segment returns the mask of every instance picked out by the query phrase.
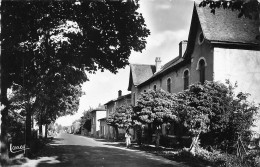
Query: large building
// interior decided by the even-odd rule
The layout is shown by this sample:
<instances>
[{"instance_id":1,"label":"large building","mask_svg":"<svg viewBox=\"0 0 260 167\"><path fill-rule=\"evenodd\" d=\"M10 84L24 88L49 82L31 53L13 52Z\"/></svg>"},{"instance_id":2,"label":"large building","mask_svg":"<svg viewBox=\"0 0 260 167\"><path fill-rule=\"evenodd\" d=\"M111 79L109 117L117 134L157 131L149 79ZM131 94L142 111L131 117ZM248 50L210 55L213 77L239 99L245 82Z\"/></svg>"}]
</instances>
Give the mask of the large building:
<instances>
[{"instance_id":1,"label":"large building","mask_svg":"<svg viewBox=\"0 0 260 167\"><path fill-rule=\"evenodd\" d=\"M219 81L224 83L227 78L233 83L238 82L238 91L247 92L251 94L251 100L253 100L257 103L260 103L260 57L259 20L254 20L247 18L238 18L238 12L227 9L217 8L214 15L209 7L200 7L195 2L194 6L189 33L187 41L181 41L179 45L179 55L161 67L160 63L161 61L159 57L155 60L155 65L131 64L128 90L131 91L132 104L135 105L139 95L149 89L162 89L172 93L176 93L188 88L190 84L198 82L211 81Z\"/></svg>"},{"instance_id":2,"label":"large building","mask_svg":"<svg viewBox=\"0 0 260 167\"><path fill-rule=\"evenodd\" d=\"M120 89L118 92L118 97L116 99L112 100L111 100L105 104L104 103L106 110L106 117L108 117L108 116L116 111L116 107L117 108L124 105L124 106L128 106L131 105L131 94L122 95L122 91ZM110 139L115 137L115 133L113 127L110 126L106 124L106 119L104 119L100 120L100 122L103 127L101 128L105 130L101 131L103 132L102 136ZM120 129L119 128L119 133L123 134L124 132L125 134L124 130Z\"/></svg>"}]
</instances>

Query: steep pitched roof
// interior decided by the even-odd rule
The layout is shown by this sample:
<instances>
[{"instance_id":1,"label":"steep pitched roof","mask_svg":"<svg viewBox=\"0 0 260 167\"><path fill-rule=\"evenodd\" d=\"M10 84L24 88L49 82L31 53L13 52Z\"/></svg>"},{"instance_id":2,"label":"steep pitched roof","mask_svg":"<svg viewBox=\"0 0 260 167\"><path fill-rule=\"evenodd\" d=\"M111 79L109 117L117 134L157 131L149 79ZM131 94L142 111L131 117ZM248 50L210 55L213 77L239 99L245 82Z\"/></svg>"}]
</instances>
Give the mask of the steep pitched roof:
<instances>
[{"instance_id":1,"label":"steep pitched roof","mask_svg":"<svg viewBox=\"0 0 260 167\"><path fill-rule=\"evenodd\" d=\"M125 95L123 95L119 97L116 99L111 100L104 104L105 105L112 104L122 99L130 99L131 97L131 93Z\"/></svg>"},{"instance_id":2,"label":"steep pitched roof","mask_svg":"<svg viewBox=\"0 0 260 167\"><path fill-rule=\"evenodd\" d=\"M234 10L233 11L230 9L218 8L215 10L215 14L211 13L211 9L208 6L204 7L199 7L199 3L195 3L195 9L196 9L203 33L204 37L208 40L213 41L219 41L237 43L248 43L255 44L260 43L260 41L256 39L257 35L259 35L259 20L251 19L243 17L239 18L238 19L239 12Z\"/></svg>"},{"instance_id":3,"label":"steep pitched roof","mask_svg":"<svg viewBox=\"0 0 260 167\"><path fill-rule=\"evenodd\" d=\"M128 90L131 91L131 87L133 83L134 86L136 86L140 84L150 78L155 72L155 65L151 65L137 64L130 64L130 74Z\"/></svg>"},{"instance_id":4,"label":"steep pitched roof","mask_svg":"<svg viewBox=\"0 0 260 167\"><path fill-rule=\"evenodd\" d=\"M178 57L175 58L164 65L162 66L161 70L157 72L152 76L137 86L140 86L138 87L145 85L145 84L150 82L158 78L158 77L162 77L161 76L166 74L175 68L176 68L184 62L184 59L183 58L178 56Z\"/></svg>"},{"instance_id":5,"label":"steep pitched roof","mask_svg":"<svg viewBox=\"0 0 260 167\"><path fill-rule=\"evenodd\" d=\"M119 97L114 101L117 101L123 99L131 98L131 93L125 95L123 95Z\"/></svg>"},{"instance_id":6,"label":"steep pitched roof","mask_svg":"<svg viewBox=\"0 0 260 167\"><path fill-rule=\"evenodd\" d=\"M218 8L215 10L215 14L211 13L211 9L208 6L204 7L199 7L199 3L194 2L194 7L190 27L188 38L187 48L184 55L184 59L190 57L193 51L195 43L196 36L198 25L202 28L203 35L207 41L216 46L227 47L231 48L250 49L259 50L260 42L256 37L259 35L259 27L260 23L259 20L255 20L247 18L241 17L243 18L238 18L239 13L237 11L229 9Z\"/></svg>"},{"instance_id":7,"label":"steep pitched roof","mask_svg":"<svg viewBox=\"0 0 260 167\"><path fill-rule=\"evenodd\" d=\"M106 103L103 105L107 105L115 102L115 100L111 100Z\"/></svg>"},{"instance_id":8,"label":"steep pitched roof","mask_svg":"<svg viewBox=\"0 0 260 167\"><path fill-rule=\"evenodd\" d=\"M91 113L97 111L107 111L103 108L95 108L97 109L93 109L91 112Z\"/></svg>"},{"instance_id":9,"label":"steep pitched roof","mask_svg":"<svg viewBox=\"0 0 260 167\"><path fill-rule=\"evenodd\" d=\"M188 60L186 57L191 55L193 51L194 47L197 30L198 25L200 25L202 29L203 34L206 40L207 40L213 44L235 44L240 46L242 45L253 46L252 48L258 47L260 42L260 41L255 38L259 35L259 27L260 23L259 20L254 20L247 18L238 18L238 11L233 11L229 9L217 8L215 14L211 13L211 9L208 7L199 7L199 3L195 2L191 22L189 35L188 39L187 48L183 57L177 57L164 65L161 70L157 72L149 78L148 78L139 84L136 85L142 86L164 75L172 70L176 69L180 66L184 65Z\"/></svg>"}]
</instances>

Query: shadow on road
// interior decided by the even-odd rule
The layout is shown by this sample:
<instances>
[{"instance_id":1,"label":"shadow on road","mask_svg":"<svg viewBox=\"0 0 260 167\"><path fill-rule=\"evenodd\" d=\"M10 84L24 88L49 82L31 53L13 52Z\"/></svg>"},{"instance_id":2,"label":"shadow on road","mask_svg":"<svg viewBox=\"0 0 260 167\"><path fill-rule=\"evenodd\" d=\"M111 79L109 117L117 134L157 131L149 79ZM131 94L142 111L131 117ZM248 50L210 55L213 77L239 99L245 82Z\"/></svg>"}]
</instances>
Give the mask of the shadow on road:
<instances>
[{"instance_id":1,"label":"shadow on road","mask_svg":"<svg viewBox=\"0 0 260 167\"><path fill-rule=\"evenodd\" d=\"M50 143L51 144L57 144L55 143L65 140L63 138L53 138Z\"/></svg>"},{"instance_id":2,"label":"shadow on road","mask_svg":"<svg viewBox=\"0 0 260 167\"><path fill-rule=\"evenodd\" d=\"M37 160L39 160L37 164L35 162L35 166L40 167L47 167L58 166L63 167L67 166L69 167L78 166L76 167L85 166L90 166L90 167L94 166L119 167L124 166L122 167L149 166L174 166L173 164L169 164L163 163L157 159L152 156L142 154L142 153L137 154L124 150L114 148L100 147L85 146L75 145L52 145L47 148L41 153L40 157L44 157Z\"/></svg>"},{"instance_id":3,"label":"shadow on road","mask_svg":"<svg viewBox=\"0 0 260 167\"><path fill-rule=\"evenodd\" d=\"M159 167L171 167L180 167L180 165L176 162L168 160L153 154L148 154L147 152L132 148L127 149L124 142L107 142L101 139L81 139L83 138L68 135L64 135L64 138L54 138L50 144L45 147L42 151L38 153L36 159L29 159L24 163L19 166L26 167L82 167L104 167L148 167L152 166ZM185 166L182 162L181 166Z\"/></svg>"}]
</instances>

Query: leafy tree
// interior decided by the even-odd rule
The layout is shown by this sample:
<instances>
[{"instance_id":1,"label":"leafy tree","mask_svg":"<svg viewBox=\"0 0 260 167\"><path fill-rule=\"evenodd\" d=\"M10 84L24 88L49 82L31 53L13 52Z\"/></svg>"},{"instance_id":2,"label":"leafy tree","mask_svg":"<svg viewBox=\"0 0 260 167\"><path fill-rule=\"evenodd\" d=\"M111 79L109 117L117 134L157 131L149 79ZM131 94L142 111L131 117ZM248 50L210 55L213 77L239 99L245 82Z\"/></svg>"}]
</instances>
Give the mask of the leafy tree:
<instances>
[{"instance_id":1,"label":"leafy tree","mask_svg":"<svg viewBox=\"0 0 260 167\"><path fill-rule=\"evenodd\" d=\"M55 132L55 126L53 122L49 124L48 127L48 131L49 131L53 133Z\"/></svg>"},{"instance_id":2,"label":"leafy tree","mask_svg":"<svg viewBox=\"0 0 260 167\"><path fill-rule=\"evenodd\" d=\"M118 139L118 128L130 129L129 128L133 126L132 117L132 108L131 106L127 106L121 105L123 106L118 107L115 112L110 114L107 119L107 124L113 127L114 127L116 134L116 139Z\"/></svg>"},{"instance_id":3,"label":"leafy tree","mask_svg":"<svg viewBox=\"0 0 260 167\"><path fill-rule=\"evenodd\" d=\"M80 128L81 128L80 124L80 120L75 120L72 124L73 129L72 127L73 131L74 134L79 134L80 132Z\"/></svg>"},{"instance_id":4,"label":"leafy tree","mask_svg":"<svg viewBox=\"0 0 260 167\"><path fill-rule=\"evenodd\" d=\"M210 82L206 81L203 85L199 84L194 84L189 87L189 89L179 93L176 96L178 103L176 110L179 112L179 119L181 123L189 129L190 134L192 137L192 141L191 145L189 149L194 155L198 146L198 140L201 134L205 133L205 140L209 140L209 142L212 142L211 145L220 144L225 141L228 141L230 145L228 146L234 145L238 138L238 134L244 138L249 137L251 132L249 128L253 125L254 117L257 111L258 106L248 102L247 98L247 94L241 93L235 94L234 91L236 87L232 85L228 80L227 82L227 86L221 83L215 82ZM213 135L214 141L210 140Z\"/></svg>"},{"instance_id":5,"label":"leafy tree","mask_svg":"<svg viewBox=\"0 0 260 167\"><path fill-rule=\"evenodd\" d=\"M141 94L137 101L137 105L134 109L133 119L134 119L135 124L139 125L144 124L152 124L158 129L156 135L157 133L157 140L156 144L158 147L159 143L159 131L161 128L162 123L167 123L178 120L177 119L177 112L175 112L174 107L176 104L174 98L174 96L171 96L173 95L162 90L155 90L157 91L152 90L148 90L148 91Z\"/></svg>"},{"instance_id":6,"label":"leafy tree","mask_svg":"<svg viewBox=\"0 0 260 167\"><path fill-rule=\"evenodd\" d=\"M23 102L24 101L17 100L17 97L21 96L19 89L21 88L14 86L8 91L8 99L10 103L10 112L7 119L8 119L8 130L7 128L8 134L8 141L12 143L20 144L24 144L24 140L25 128L24 123L25 125L25 115L24 108L21 107Z\"/></svg>"},{"instance_id":7,"label":"leafy tree","mask_svg":"<svg viewBox=\"0 0 260 167\"><path fill-rule=\"evenodd\" d=\"M71 115L75 113L78 109L80 97L82 96L81 88L82 87L78 86L69 85L65 87L64 86L60 86L60 87L50 91L41 99L38 110L36 110L35 115L39 125L43 125L43 124L47 125L51 123L51 122L55 122L56 118L66 115L71 114Z\"/></svg>"},{"instance_id":8,"label":"leafy tree","mask_svg":"<svg viewBox=\"0 0 260 167\"><path fill-rule=\"evenodd\" d=\"M232 110L227 110L223 116L222 122L224 122L226 126L224 126L222 130L218 132L220 137L219 136L222 148L221 146L220 148L233 152L234 150L234 146L238 142L243 142L247 144L245 145L248 145L251 139L253 132L251 129L254 125L254 121L258 119L259 119L259 114L258 112L259 108L259 104L255 104L254 102L248 100L249 95L251 94L241 92L235 93L234 92L234 91L237 86L238 85L232 86L228 81L229 86L230 91L231 89L232 100L229 105L231 109Z\"/></svg>"},{"instance_id":9,"label":"leafy tree","mask_svg":"<svg viewBox=\"0 0 260 167\"><path fill-rule=\"evenodd\" d=\"M1 102L5 107L2 112L1 146L2 157L7 158L6 117L8 114L9 104L6 95L7 89L13 83L28 87L24 91L29 93L28 99L35 99L35 96L42 86L39 82L43 76L49 76L46 78L55 78L57 72L67 69L60 77L65 78L69 76L71 85L79 84L87 80L84 76L85 70L89 72L94 72L99 69L102 70L106 69L116 74L117 69L125 67L128 63L128 59L132 50L141 51L145 48L146 41L145 39L150 33L145 24L142 15L136 11L139 6L138 1L127 2L125 3L121 1L117 2L104 1L96 2L82 1L6 1L2 1L2 36L1 75ZM32 113L34 106L29 106L26 110L29 118ZM35 83L39 83L37 87Z\"/></svg>"},{"instance_id":10,"label":"leafy tree","mask_svg":"<svg viewBox=\"0 0 260 167\"><path fill-rule=\"evenodd\" d=\"M221 7L239 11L239 17L245 16L250 18L257 19L259 18L260 10L259 12L260 2L257 0L230 0L232 1L219 0L215 1L211 0L203 0L199 5L205 7L207 4L212 10L210 11L214 14L216 9Z\"/></svg>"},{"instance_id":11,"label":"leafy tree","mask_svg":"<svg viewBox=\"0 0 260 167\"><path fill-rule=\"evenodd\" d=\"M87 131L91 131L91 124L92 114L90 112L94 109L90 108L86 111L84 111L83 115L80 120L80 124L81 122L80 126L83 127L83 128L89 130Z\"/></svg>"},{"instance_id":12,"label":"leafy tree","mask_svg":"<svg viewBox=\"0 0 260 167\"><path fill-rule=\"evenodd\" d=\"M211 105L211 97L207 96L207 93L202 85L198 84L194 84L189 87L189 89L188 89L183 92L178 93L176 96L179 105L176 109L179 113L180 120L183 124L189 131L192 137L192 143L189 150L194 154L195 154L195 150L197 146L199 137L201 133L203 133L207 132L209 128L210 116L211 114L212 116Z\"/></svg>"}]
</instances>

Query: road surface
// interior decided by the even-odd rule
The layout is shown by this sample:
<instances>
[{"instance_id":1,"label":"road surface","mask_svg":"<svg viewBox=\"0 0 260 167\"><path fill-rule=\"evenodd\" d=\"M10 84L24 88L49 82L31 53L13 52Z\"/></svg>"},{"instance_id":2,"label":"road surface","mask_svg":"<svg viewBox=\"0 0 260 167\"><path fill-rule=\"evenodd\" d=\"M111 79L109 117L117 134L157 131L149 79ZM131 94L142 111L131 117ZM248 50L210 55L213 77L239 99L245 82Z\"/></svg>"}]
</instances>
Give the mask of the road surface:
<instances>
[{"instance_id":1,"label":"road surface","mask_svg":"<svg viewBox=\"0 0 260 167\"><path fill-rule=\"evenodd\" d=\"M58 135L53 141L50 145L46 146L42 151L41 156L36 160L31 160L27 163L22 166L35 167L71 167L184 167L185 165L172 161L166 159L162 157L146 153L142 151L134 150L129 149L124 147L116 147L114 144L116 143L103 142L100 140L86 137L63 133Z\"/></svg>"}]
</instances>

